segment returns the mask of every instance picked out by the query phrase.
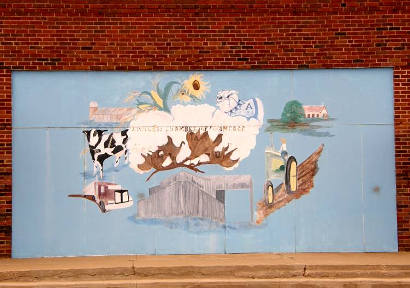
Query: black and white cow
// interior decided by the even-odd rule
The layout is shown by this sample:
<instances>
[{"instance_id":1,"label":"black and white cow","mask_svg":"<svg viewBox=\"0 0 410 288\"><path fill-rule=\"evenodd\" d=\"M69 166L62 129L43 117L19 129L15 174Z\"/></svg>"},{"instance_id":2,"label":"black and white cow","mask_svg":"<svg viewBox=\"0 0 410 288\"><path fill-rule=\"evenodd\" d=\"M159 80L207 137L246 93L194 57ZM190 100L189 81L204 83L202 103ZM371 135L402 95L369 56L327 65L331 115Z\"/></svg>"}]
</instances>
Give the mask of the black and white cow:
<instances>
[{"instance_id":1,"label":"black and white cow","mask_svg":"<svg viewBox=\"0 0 410 288\"><path fill-rule=\"evenodd\" d=\"M103 133L109 130L90 129L92 130L83 130L83 133L86 135L87 141L89 145L89 149L94 166L94 176L96 173L98 168L99 168L101 180L103 177L103 161L113 155L115 156L115 160L114 167L118 167L120 158L124 153L125 163L129 162L128 161L128 151L126 145L128 138L128 129L115 133L105 134Z\"/></svg>"}]
</instances>

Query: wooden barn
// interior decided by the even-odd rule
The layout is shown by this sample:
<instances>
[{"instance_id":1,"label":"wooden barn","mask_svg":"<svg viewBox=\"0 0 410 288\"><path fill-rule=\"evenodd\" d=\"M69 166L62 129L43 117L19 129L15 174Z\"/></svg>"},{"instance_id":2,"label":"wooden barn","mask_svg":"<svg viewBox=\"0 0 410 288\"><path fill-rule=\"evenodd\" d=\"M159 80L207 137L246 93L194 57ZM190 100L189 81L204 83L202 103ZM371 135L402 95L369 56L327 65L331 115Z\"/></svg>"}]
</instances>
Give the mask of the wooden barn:
<instances>
[{"instance_id":1,"label":"wooden barn","mask_svg":"<svg viewBox=\"0 0 410 288\"><path fill-rule=\"evenodd\" d=\"M149 188L149 198L138 200L137 209L137 217L144 218L194 217L205 218L220 222L225 222L225 190L249 190L251 215L250 221L253 221L252 203L253 195L253 187L251 175L242 175L200 176L195 175L182 171L163 180L160 185Z\"/></svg>"}]
</instances>

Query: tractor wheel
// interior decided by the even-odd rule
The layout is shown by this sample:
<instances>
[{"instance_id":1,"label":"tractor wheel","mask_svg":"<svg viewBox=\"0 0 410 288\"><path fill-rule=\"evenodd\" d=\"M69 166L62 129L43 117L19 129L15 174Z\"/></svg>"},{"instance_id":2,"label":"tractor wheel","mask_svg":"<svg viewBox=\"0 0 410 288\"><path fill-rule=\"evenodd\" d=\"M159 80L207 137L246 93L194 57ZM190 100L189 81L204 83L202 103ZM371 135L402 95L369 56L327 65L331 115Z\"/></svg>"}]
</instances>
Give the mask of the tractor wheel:
<instances>
[{"instance_id":1,"label":"tractor wheel","mask_svg":"<svg viewBox=\"0 0 410 288\"><path fill-rule=\"evenodd\" d=\"M268 180L268 181L265 182L264 192L265 194L265 200L267 205L272 205L274 202L274 190L272 182Z\"/></svg>"},{"instance_id":2,"label":"tractor wheel","mask_svg":"<svg viewBox=\"0 0 410 288\"><path fill-rule=\"evenodd\" d=\"M294 156L290 156L286 164L285 181L286 192L289 194L289 193L293 193L297 191L297 162L295 157Z\"/></svg>"}]
</instances>

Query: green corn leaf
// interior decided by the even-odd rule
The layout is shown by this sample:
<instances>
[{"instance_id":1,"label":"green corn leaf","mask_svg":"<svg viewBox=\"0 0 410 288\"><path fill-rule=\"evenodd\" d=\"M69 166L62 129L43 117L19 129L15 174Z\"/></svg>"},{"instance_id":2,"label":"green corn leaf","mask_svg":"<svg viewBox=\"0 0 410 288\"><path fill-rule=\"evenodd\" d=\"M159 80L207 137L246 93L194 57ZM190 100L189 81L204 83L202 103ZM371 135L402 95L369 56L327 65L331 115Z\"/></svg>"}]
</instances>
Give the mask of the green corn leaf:
<instances>
[{"instance_id":1,"label":"green corn leaf","mask_svg":"<svg viewBox=\"0 0 410 288\"><path fill-rule=\"evenodd\" d=\"M160 88L159 86L159 82L158 81L155 85L156 92L157 92L159 97L163 99L163 94L162 96L163 92Z\"/></svg>"},{"instance_id":2,"label":"green corn leaf","mask_svg":"<svg viewBox=\"0 0 410 288\"><path fill-rule=\"evenodd\" d=\"M163 95L164 96L163 99L166 100L168 99L170 91L171 91L173 85L182 85L178 82L176 81L171 81L167 83L164 88Z\"/></svg>"}]
</instances>

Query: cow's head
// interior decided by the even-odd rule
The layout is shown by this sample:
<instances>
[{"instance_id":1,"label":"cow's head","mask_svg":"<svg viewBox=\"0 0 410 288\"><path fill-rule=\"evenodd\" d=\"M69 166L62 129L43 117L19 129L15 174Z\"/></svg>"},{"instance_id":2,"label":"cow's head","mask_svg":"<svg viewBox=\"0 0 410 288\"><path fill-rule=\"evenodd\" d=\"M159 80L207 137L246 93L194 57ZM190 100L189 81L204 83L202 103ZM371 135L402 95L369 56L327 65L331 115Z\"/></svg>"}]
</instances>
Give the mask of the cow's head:
<instances>
[{"instance_id":1,"label":"cow's head","mask_svg":"<svg viewBox=\"0 0 410 288\"><path fill-rule=\"evenodd\" d=\"M87 142L91 141L90 140L90 134L91 130L83 130L82 133L84 133L87 139Z\"/></svg>"},{"instance_id":2,"label":"cow's head","mask_svg":"<svg viewBox=\"0 0 410 288\"><path fill-rule=\"evenodd\" d=\"M128 134L127 134L129 129L126 129L121 131L121 136L128 136Z\"/></svg>"},{"instance_id":3,"label":"cow's head","mask_svg":"<svg viewBox=\"0 0 410 288\"><path fill-rule=\"evenodd\" d=\"M89 144L89 145L93 146L96 145L101 138L104 132L109 131L107 130L92 129L90 130L83 130L82 132L86 135L87 141Z\"/></svg>"}]
</instances>

